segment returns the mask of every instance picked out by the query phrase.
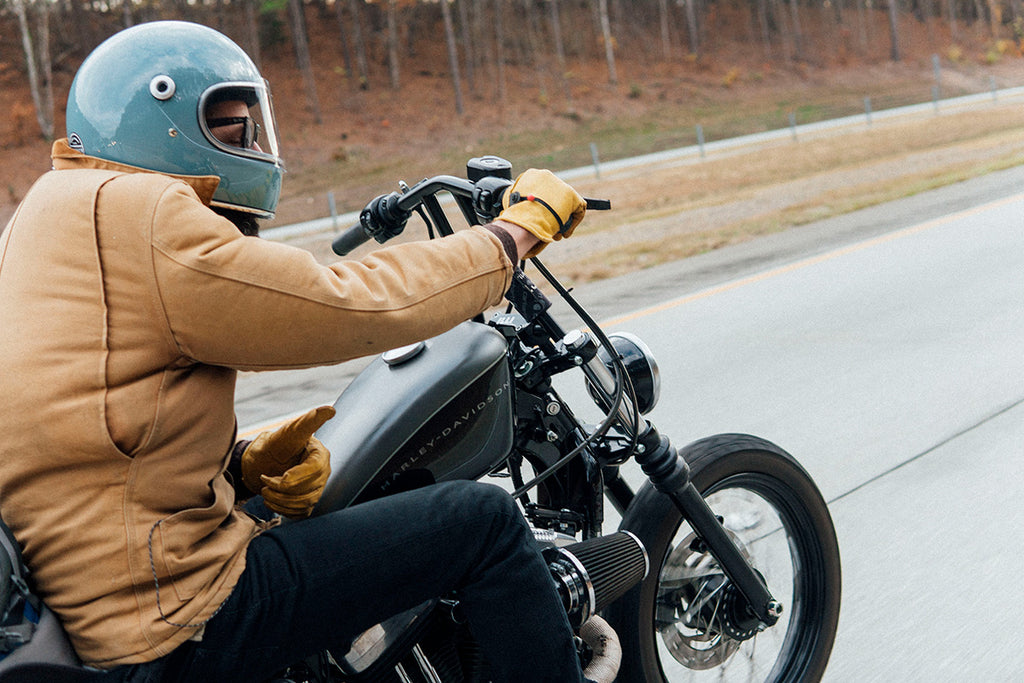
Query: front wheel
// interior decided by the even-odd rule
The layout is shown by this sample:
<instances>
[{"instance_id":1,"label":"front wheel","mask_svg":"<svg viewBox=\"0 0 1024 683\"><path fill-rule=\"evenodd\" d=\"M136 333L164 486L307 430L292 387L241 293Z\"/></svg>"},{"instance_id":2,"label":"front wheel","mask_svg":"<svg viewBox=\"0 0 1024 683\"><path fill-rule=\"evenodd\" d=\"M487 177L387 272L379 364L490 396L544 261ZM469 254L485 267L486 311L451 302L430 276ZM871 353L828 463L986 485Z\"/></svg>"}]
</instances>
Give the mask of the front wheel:
<instances>
[{"instance_id":1,"label":"front wheel","mask_svg":"<svg viewBox=\"0 0 1024 683\"><path fill-rule=\"evenodd\" d=\"M608 618L621 639L623 658L618 683L680 683L684 681L818 681L825 671L836 632L840 605L841 577L838 545L829 511L813 480L792 456L768 441L747 435L726 434L700 440L679 451L690 466L691 479L745 557L764 579L773 596L785 606L777 624L760 632L739 617L745 610L736 606L743 600L668 497L646 484L631 504L620 527L636 534L648 549L652 568L646 580L608 608Z\"/></svg>"}]
</instances>

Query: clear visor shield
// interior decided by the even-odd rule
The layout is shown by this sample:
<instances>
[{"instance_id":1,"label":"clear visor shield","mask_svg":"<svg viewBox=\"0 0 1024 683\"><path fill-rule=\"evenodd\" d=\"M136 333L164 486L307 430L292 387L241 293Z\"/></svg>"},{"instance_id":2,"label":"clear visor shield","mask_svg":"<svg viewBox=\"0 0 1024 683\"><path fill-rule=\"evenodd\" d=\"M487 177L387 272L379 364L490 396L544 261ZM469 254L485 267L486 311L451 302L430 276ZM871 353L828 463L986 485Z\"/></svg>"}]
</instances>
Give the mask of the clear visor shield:
<instances>
[{"instance_id":1,"label":"clear visor shield","mask_svg":"<svg viewBox=\"0 0 1024 683\"><path fill-rule=\"evenodd\" d=\"M279 161L279 149L275 121L268 87L264 84L227 82L211 87L201 97L199 108L200 127L207 139L216 147L231 154L275 162Z\"/></svg>"}]
</instances>

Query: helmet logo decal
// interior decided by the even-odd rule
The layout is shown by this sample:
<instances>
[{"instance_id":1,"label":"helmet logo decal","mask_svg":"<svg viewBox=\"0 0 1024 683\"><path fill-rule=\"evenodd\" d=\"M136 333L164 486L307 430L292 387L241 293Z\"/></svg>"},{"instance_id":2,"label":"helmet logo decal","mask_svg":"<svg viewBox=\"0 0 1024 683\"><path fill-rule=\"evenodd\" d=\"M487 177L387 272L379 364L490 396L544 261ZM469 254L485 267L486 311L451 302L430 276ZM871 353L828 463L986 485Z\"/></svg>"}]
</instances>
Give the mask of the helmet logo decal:
<instances>
[{"instance_id":1,"label":"helmet logo decal","mask_svg":"<svg viewBox=\"0 0 1024 683\"><path fill-rule=\"evenodd\" d=\"M149 85L149 89L152 96L158 100L164 101L170 99L174 95L176 88L174 80L169 75L158 75L153 78Z\"/></svg>"},{"instance_id":2,"label":"helmet logo decal","mask_svg":"<svg viewBox=\"0 0 1024 683\"><path fill-rule=\"evenodd\" d=\"M68 137L68 143L71 148L83 153L84 153L84 147L83 143L81 139L77 133L71 132Z\"/></svg>"}]
</instances>

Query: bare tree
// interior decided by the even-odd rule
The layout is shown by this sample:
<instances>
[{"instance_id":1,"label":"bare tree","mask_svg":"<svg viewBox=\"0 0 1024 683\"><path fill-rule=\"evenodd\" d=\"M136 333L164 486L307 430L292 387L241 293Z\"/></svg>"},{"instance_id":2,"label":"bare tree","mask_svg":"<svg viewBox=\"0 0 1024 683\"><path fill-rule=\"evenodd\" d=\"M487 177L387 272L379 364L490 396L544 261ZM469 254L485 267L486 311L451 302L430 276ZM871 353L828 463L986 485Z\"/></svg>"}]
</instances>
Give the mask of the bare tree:
<instances>
[{"instance_id":1,"label":"bare tree","mask_svg":"<svg viewBox=\"0 0 1024 683\"><path fill-rule=\"evenodd\" d=\"M322 118L315 80L312 71L307 31L302 0L289 0L288 7L297 65L303 80L306 92L308 106L318 124L322 123Z\"/></svg>"},{"instance_id":2,"label":"bare tree","mask_svg":"<svg viewBox=\"0 0 1024 683\"><path fill-rule=\"evenodd\" d=\"M396 90L400 89L399 69L397 16L397 0L388 0L387 11L387 39L390 85L392 90Z\"/></svg>"},{"instance_id":3,"label":"bare tree","mask_svg":"<svg viewBox=\"0 0 1024 683\"><path fill-rule=\"evenodd\" d=\"M685 7L686 16L689 41L690 53L699 58L701 53L701 49L696 8L696 0L682 0Z\"/></svg>"},{"instance_id":4,"label":"bare tree","mask_svg":"<svg viewBox=\"0 0 1024 683\"><path fill-rule=\"evenodd\" d=\"M770 58L772 53L771 42L771 31L768 13L768 0L757 0L757 11L762 41L766 58Z\"/></svg>"},{"instance_id":5,"label":"bare tree","mask_svg":"<svg viewBox=\"0 0 1024 683\"><path fill-rule=\"evenodd\" d=\"M987 6L991 35L993 39L997 39L999 35L999 28L1002 24L1002 5L994 0L987 0Z\"/></svg>"},{"instance_id":6,"label":"bare tree","mask_svg":"<svg viewBox=\"0 0 1024 683\"><path fill-rule=\"evenodd\" d=\"M890 31L891 43L890 55L892 60L898 62L901 58L899 46L899 35L897 19L897 0L888 0L888 15Z\"/></svg>"},{"instance_id":7,"label":"bare tree","mask_svg":"<svg viewBox=\"0 0 1024 683\"><path fill-rule=\"evenodd\" d=\"M598 0L599 17L604 45L605 57L609 73L609 82L614 85L618 82L614 55L613 42L610 25L608 10L608 0Z\"/></svg>"},{"instance_id":8,"label":"bare tree","mask_svg":"<svg viewBox=\"0 0 1024 683\"><path fill-rule=\"evenodd\" d=\"M244 8L246 51L257 67L261 69L259 34L257 7L257 0L245 0L244 4ZM76 3L72 0L72 5Z\"/></svg>"},{"instance_id":9,"label":"bare tree","mask_svg":"<svg viewBox=\"0 0 1024 683\"><path fill-rule=\"evenodd\" d=\"M789 0L790 11L792 23L792 31L794 55L797 60L803 61L805 57L803 44L804 44L797 0Z\"/></svg>"},{"instance_id":10,"label":"bare tree","mask_svg":"<svg viewBox=\"0 0 1024 683\"><path fill-rule=\"evenodd\" d=\"M569 110L571 113L574 109L572 97L571 88L568 80L565 53L561 30L561 24L558 6L558 0L548 0L553 39L555 45L557 64L559 75L559 81L566 98Z\"/></svg>"},{"instance_id":11,"label":"bare tree","mask_svg":"<svg viewBox=\"0 0 1024 683\"><path fill-rule=\"evenodd\" d=\"M25 55L30 88L37 119L42 135L48 140L52 140L54 135L54 110L52 86L52 71L49 42L49 11L48 4L44 2L34 2L27 8L25 0L12 0L13 9L17 17L22 38L22 44ZM29 19L29 9L33 13L37 39L33 40Z\"/></svg>"},{"instance_id":12,"label":"bare tree","mask_svg":"<svg viewBox=\"0 0 1024 683\"><path fill-rule=\"evenodd\" d=\"M470 20L467 0L456 0L456 5L458 10L460 31L465 58L464 61L466 68L466 79L471 91L475 90L475 73L477 65L477 60L474 39Z\"/></svg>"},{"instance_id":13,"label":"bare tree","mask_svg":"<svg viewBox=\"0 0 1024 683\"><path fill-rule=\"evenodd\" d=\"M505 68L506 65L505 60L502 0L494 0L495 13L494 24L496 38L495 53L495 57L498 75L498 91L499 101L503 111L505 106L507 97L507 90Z\"/></svg>"},{"instance_id":14,"label":"bare tree","mask_svg":"<svg viewBox=\"0 0 1024 683\"><path fill-rule=\"evenodd\" d=\"M441 0L440 3L447 46L449 66L455 97L456 112L461 116L464 112L463 99L457 50L449 0Z\"/></svg>"},{"instance_id":15,"label":"bare tree","mask_svg":"<svg viewBox=\"0 0 1024 683\"><path fill-rule=\"evenodd\" d=\"M563 77L567 70L564 45L562 38L560 16L558 6L558 0L548 0L549 10L549 16L551 23L553 40L555 48L558 68Z\"/></svg>"},{"instance_id":16,"label":"bare tree","mask_svg":"<svg viewBox=\"0 0 1024 683\"><path fill-rule=\"evenodd\" d=\"M349 8L352 18L352 27L357 66L358 66L360 88L365 90L369 89L369 73L365 42L362 35L360 9L361 0L349 0Z\"/></svg>"},{"instance_id":17,"label":"bare tree","mask_svg":"<svg viewBox=\"0 0 1024 683\"><path fill-rule=\"evenodd\" d=\"M350 83L353 79L354 74L352 53L348 38L348 33L346 29L345 12L345 3L338 1L334 3L339 32L345 76Z\"/></svg>"},{"instance_id":18,"label":"bare tree","mask_svg":"<svg viewBox=\"0 0 1024 683\"><path fill-rule=\"evenodd\" d=\"M123 24L124 28L128 28L134 26L134 19L132 13L131 0L122 0L121 6L122 8Z\"/></svg>"},{"instance_id":19,"label":"bare tree","mask_svg":"<svg viewBox=\"0 0 1024 683\"><path fill-rule=\"evenodd\" d=\"M669 26L669 19L668 0L658 0L659 17L659 21L661 36L663 58L667 61L671 58L671 48Z\"/></svg>"}]
</instances>

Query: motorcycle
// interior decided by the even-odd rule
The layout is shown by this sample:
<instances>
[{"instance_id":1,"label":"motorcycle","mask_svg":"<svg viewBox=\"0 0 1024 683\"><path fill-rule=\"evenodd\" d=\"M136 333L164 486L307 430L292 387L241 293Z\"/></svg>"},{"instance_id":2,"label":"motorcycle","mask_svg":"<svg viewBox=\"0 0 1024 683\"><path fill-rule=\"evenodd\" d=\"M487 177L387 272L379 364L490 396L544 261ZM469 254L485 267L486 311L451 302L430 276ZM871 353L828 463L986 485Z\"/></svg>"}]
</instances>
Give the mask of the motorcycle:
<instances>
[{"instance_id":1,"label":"motorcycle","mask_svg":"<svg viewBox=\"0 0 1024 683\"><path fill-rule=\"evenodd\" d=\"M720 434L677 448L645 418L660 398L660 373L651 352L641 340L628 333L607 334L536 257L530 263L584 324L566 332L551 314L551 300L517 267L505 311L465 322L438 337L384 353L359 374L335 402L336 414L315 435L331 450L332 473L314 515L433 482L503 476L534 530L572 624L577 628L600 613L621 639L622 659L617 681L624 683L674 683L709 680L817 681L824 674L836 632L840 606L841 572L837 540L828 508L812 478L790 454L764 439L744 434ZM483 683L489 680L488 664L460 618L456 596L440 596L362 633L347 652L322 653L269 678L276 683L389 683L394 682ZM361 213L359 222L332 242L340 256L371 239L381 244L401 234L414 213L422 218L432 239L455 232L438 194L448 193L468 225L496 219L512 181L511 164L491 156L469 160L466 178L440 175L373 199ZM83 681L94 675L77 665L55 619L44 610L44 632L0 662L0 683L28 680ZM585 422L556 385L570 371L580 372L599 418ZM637 491L623 477L623 467L632 459L648 479ZM604 534L606 500L622 518L617 531ZM610 209L608 202L587 199L589 209ZM581 658L591 654L581 642Z\"/></svg>"}]
</instances>

